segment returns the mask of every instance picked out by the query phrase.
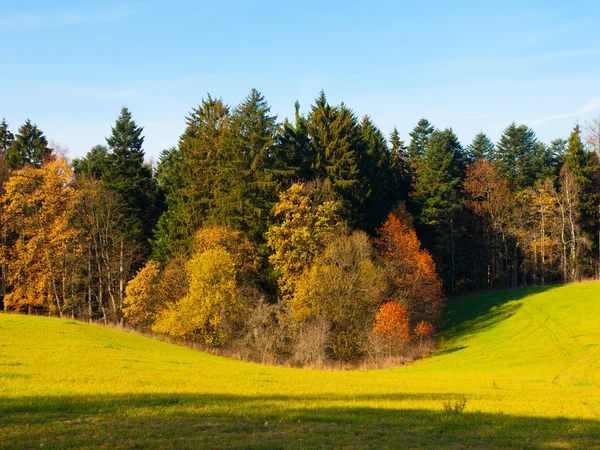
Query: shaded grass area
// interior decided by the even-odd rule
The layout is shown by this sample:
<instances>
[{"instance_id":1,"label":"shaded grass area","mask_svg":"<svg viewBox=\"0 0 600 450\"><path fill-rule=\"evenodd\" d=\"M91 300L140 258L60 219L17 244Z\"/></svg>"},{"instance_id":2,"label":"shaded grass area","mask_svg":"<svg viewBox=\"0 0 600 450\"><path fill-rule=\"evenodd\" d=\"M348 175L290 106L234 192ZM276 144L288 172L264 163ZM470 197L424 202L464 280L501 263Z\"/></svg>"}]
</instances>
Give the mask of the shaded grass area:
<instances>
[{"instance_id":1,"label":"shaded grass area","mask_svg":"<svg viewBox=\"0 0 600 450\"><path fill-rule=\"evenodd\" d=\"M598 444L600 433L600 422L595 420L556 418L535 418L477 412L451 413L419 409L391 409L360 406L316 406L320 400L360 403L361 398L334 398L274 396L206 395L117 395L95 396L27 397L3 402L0 412L2 436L0 446L6 448L68 447L141 448L236 448L243 447L266 448L314 447L379 448L519 448L527 449L568 448L591 448ZM442 399L454 396L422 393L410 398ZM394 394L391 400L401 400L405 394ZM384 396L374 400L390 400Z\"/></svg>"}]
</instances>

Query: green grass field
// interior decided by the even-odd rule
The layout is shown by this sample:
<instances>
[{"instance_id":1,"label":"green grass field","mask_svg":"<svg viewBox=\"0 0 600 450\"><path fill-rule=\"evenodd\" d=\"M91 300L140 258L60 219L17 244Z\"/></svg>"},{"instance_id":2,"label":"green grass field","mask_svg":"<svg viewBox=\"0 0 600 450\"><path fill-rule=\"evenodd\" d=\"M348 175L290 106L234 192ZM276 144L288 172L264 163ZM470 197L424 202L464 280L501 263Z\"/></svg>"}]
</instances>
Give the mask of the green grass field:
<instances>
[{"instance_id":1,"label":"green grass field","mask_svg":"<svg viewBox=\"0 0 600 450\"><path fill-rule=\"evenodd\" d=\"M112 448L310 447L485 448L600 448L600 283L587 283L553 288L503 291L465 298L450 304L449 324L437 354L406 367L379 371L331 372L270 367L218 357L132 334L62 319L0 314L0 447L15 448L99 447ZM444 412L443 402L453 402L464 396L469 400L463 413Z\"/></svg>"}]
</instances>

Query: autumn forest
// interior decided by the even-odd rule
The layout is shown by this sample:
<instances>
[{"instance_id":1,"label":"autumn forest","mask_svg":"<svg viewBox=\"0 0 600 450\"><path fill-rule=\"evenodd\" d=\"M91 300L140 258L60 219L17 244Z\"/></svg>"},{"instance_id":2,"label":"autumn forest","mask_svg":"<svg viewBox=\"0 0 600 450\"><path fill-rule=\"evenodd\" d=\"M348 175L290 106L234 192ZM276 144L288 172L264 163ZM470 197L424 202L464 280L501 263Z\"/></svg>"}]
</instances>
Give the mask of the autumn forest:
<instances>
[{"instance_id":1,"label":"autumn forest","mask_svg":"<svg viewBox=\"0 0 600 450\"><path fill-rule=\"evenodd\" d=\"M279 121L260 92L254 90L234 107L209 94L185 119L186 129L174 147L164 150L155 165L145 162L143 126L123 107L105 141L72 161L60 146L51 144L32 120L13 130L5 119L0 125L0 303L5 311L75 318L125 326L251 360L307 366L418 357L434 349L433 337L444 323L444 304L455 295L486 290L575 282L600 277L600 120L574 126L570 134L544 144L527 125L508 124L495 144L482 131L469 143L461 143L451 128L441 129L422 118L412 130L393 130L387 137L368 116L360 118L345 104L331 105L322 91L304 114L297 103L295 118Z\"/></svg>"}]
</instances>

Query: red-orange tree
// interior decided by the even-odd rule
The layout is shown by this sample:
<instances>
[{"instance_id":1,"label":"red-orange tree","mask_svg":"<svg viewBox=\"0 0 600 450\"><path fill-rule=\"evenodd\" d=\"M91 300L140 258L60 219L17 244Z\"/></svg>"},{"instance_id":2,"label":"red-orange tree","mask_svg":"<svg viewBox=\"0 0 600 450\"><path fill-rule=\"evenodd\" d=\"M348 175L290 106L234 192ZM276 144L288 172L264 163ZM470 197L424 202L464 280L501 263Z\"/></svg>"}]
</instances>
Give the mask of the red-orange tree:
<instances>
[{"instance_id":1,"label":"red-orange tree","mask_svg":"<svg viewBox=\"0 0 600 450\"><path fill-rule=\"evenodd\" d=\"M436 272L435 263L427 250L422 249L414 229L391 213L379 232L379 237L375 240L379 253L379 260L385 271L388 281L387 299L394 302L399 302L405 307L409 322L412 326L423 320L434 324L441 316L445 299L441 283Z\"/></svg>"},{"instance_id":2,"label":"red-orange tree","mask_svg":"<svg viewBox=\"0 0 600 450\"><path fill-rule=\"evenodd\" d=\"M410 339L410 331L406 309L400 302L386 302L380 308L376 316L375 325L373 329L373 333L375 337L380 339L387 351L391 354L397 353Z\"/></svg>"}]
</instances>

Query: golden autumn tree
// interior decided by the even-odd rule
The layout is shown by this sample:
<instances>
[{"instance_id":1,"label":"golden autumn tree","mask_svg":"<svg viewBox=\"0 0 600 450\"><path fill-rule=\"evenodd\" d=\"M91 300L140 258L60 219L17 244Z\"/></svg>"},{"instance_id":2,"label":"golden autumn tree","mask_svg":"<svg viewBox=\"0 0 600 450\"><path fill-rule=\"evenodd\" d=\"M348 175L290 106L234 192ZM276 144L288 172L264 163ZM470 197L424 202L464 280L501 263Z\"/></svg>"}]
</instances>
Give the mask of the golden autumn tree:
<instances>
[{"instance_id":1,"label":"golden autumn tree","mask_svg":"<svg viewBox=\"0 0 600 450\"><path fill-rule=\"evenodd\" d=\"M331 350L336 359L350 361L360 357L372 326L374 316L381 299L381 294L385 288L385 281L382 270L374 264L372 244L365 232L355 232L351 235L338 237L332 241L299 278L293 295L288 301L289 312L293 322L300 326L312 320L323 320L328 323L331 335Z\"/></svg>"},{"instance_id":2,"label":"golden autumn tree","mask_svg":"<svg viewBox=\"0 0 600 450\"><path fill-rule=\"evenodd\" d=\"M341 203L332 199L324 184L320 182L302 184L298 183L294 184L287 190L281 193L278 202L273 211L276 223L270 227L266 235L268 246L273 252L269 259L273 266L278 277L279 287L284 299L289 299L294 293L297 280L318 254L323 251L327 242L336 236L344 233L346 225L340 220Z\"/></svg>"},{"instance_id":3,"label":"golden autumn tree","mask_svg":"<svg viewBox=\"0 0 600 450\"><path fill-rule=\"evenodd\" d=\"M386 296L389 301L398 302L403 305L406 310L411 327L423 319L434 324L441 317L445 298L442 290L442 286L435 269L435 263L427 250L422 249L414 229L391 213L380 230L379 235L375 242L379 252L379 259L387 278L388 288Z\"/></svg>"},{"instance_id":4,"label":"golden autumn tree","mask_svg":"<svg viewBox=\"0 0 600 450\"><path fill-rule=\"evenodd\" d=\"M175 302L168 304L158 313L152 329L156 332L191 341L198 341L211 346L223 346L233 338L243 322L244 315L249 309L252 290L251 285L253 276L257 269L258 261L252 245L244 234L219 226L211 226L199 230L194 236L194 253L185 266L188 285L186 294Z\"/></svg>"},{"instance_id":5,"label":"golden autumn tree","mask_svg":"<svg viewBox=\"0 0 600 450\"><path fill-rule=\"evenodd\" d=\"M38 168L26 168L15 172L6 184L4 193L1 199L3 214L2 218L10 238L2 250L1 258L7 269L8 292L4 300L6 308L14 310L24 310L31 311L31 308L40 308L61 316L68 311L73 309L80 300L75 288L78 280L78 266L83 247L83 239L81 231L73 226L73 218L80 200L79 194L73 187L73 174L69 164L62 158Z\"/></svg>"}]
</instances>

